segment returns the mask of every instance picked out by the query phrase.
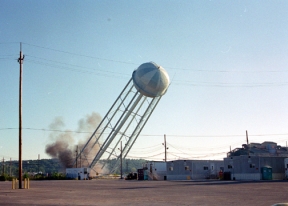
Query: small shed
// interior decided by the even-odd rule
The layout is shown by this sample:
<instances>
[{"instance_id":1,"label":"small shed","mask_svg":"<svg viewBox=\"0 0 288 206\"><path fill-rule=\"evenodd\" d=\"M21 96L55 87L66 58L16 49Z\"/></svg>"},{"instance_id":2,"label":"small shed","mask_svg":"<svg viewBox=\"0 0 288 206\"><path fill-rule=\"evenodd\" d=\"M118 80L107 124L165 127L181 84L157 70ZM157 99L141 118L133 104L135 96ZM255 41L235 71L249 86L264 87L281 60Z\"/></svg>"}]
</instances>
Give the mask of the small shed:
<instances>
[{"instance_id":1,"label":"small shed","mask_svg":"<svg viewBox=\"0 0 288 206\"><path fill-rule=\"evenodd\" d=\"M146 170L147 171L143 173L147 175L148 175L148 180L166 180L167 178L167 164L166 162L156 161L151 161L147 163L146 164L145 168Z\"/></svg>"},{"instance_id":2,"label":"small shed","mask_svg":"<svg viewBox=\"0 0 288 206\"><path fill-rule=\"evenodd\" d=\"M89 179L90 170L92 169L88 168L84 167L86 168L66 168L66 177L68 178L81 180L85 180Z\"/></svg>"}]
</instances>

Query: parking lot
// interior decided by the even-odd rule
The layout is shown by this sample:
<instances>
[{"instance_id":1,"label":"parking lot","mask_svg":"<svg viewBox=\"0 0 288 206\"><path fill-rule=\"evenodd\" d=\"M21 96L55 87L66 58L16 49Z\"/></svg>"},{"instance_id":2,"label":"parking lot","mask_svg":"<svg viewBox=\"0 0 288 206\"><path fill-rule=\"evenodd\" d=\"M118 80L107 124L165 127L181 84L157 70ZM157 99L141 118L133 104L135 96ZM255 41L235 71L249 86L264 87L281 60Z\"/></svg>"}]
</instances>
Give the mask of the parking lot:
<instances>
[{"instance_id":1,"label":"parking lot","mask_svg":"<svg viewBox=\"0 0 288 206\"><path fill-rule=\"evenodd\" d=\"M264 205L271 205L282 202L288 202L288 181L253 181L249 182L227 181L141 181L131 180L133 181L115 179L113 180L87 180L79 181L75 180L53 181L30 181L30 189L22 189L12 190L12 182L0 182L0 205Z\"/></svg>"}]
</instances>

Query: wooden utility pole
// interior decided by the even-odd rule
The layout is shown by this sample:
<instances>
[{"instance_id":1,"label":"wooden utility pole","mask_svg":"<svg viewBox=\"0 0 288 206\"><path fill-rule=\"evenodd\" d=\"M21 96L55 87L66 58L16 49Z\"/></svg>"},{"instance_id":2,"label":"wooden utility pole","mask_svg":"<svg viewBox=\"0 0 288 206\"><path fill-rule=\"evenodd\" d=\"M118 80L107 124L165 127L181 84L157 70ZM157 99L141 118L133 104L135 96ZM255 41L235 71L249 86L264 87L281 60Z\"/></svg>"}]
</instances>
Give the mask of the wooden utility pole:
<instances>
[{"instance_id":1,"label":"wooden utility pole","mask_svg":"<svg viewBox=\"0 0 288 206\"><path fill-rule=\"evenodd\" d=\"M19 189L22 189L22 67L24 59L24 57L22 53L22 43L20 43L20 57L18 58L18 62L20 66L20 70L19 85Z\"/></svg>"},{"instance_id":2,"label":"wooden utility pole","mask_svg":"<svg viewBox=\"0 0 288 206\"><path fill-rule=\"evenodd\" d=\"M166 134L164 134L164 141L165 155L165 162L167 162L167 153L166 140Z\"/></svg>"},{"instance_id":3,"label":"wooden utility pole","mask_svg":"<svg viewBox=\"0 0 288 206\"><path fill-rule=\"evenodd\" d=\"M82 154L80 150L80 168L82 168L82 156L81 158Z\"/></svg>"},{"instance_id":4,"label":"wooden utility pole","mask_svg":"<svg viewBox=\"0 0 288 206\"><path fill-rule=\"evenodd\" d=\"M248 151L248 158L250 155L250 149L248 137L248 131L246 129L246 139Z\"/></svg>"},{"instance_id":5,"label":"wooden utility pole","mask_svg":"<svg viewBox=\"0 0 288 206\"><path fill-rule=\"evenodd\" d=\"M120 174L121 172L120 176L121 174L120 179L123 179L122 174L123 176L122 165L122 140L120 143L120 152L121 150L120 156L121 160L120 158L121 162L121 167L120 165L121 169L120 167Z\"/></svg>"},{"instance_id":6,"label":"wooden utility pole","mask_svg":"<svg viewBox=\"0 0 288 206\"><path fill-rule=\"evenodd\" d=\"M77 166L78 160L77 161L78 156L78 146L77 144L76 151L76 168L78 168L78 164Z\"/></svg>"},{"instance_id":7,"label":"wooden utility pole","mask_svg":"<svg viewBox=\"0 0 288 206\"><path fill-rule=\"evenodd\" d=\"M40 171L39 166L40 154L38 154L38 175Z\"/></svg>"}]
</instances>

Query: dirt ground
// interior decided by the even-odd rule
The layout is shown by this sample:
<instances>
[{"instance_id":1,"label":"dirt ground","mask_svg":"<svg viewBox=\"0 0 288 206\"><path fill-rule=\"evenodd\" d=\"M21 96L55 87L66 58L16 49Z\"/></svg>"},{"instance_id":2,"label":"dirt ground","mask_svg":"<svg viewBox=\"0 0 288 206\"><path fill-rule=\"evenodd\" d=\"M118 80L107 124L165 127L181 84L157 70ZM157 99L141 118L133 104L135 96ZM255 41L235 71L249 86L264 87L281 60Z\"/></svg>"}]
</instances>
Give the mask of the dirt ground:
<instances>
[{"instance_id":1,"label":"dirt ground","mask_svg":"<svg viewBox=\"0 0 288 206\"><path fill-rule=\"evenodd\" d=\"M132 180L132 181L116 179L117 180L85 180L79 181L75 180L53 181L30 181L30 189L20 189L12 190L12 182L0 182L0 205L93 205L222 205L254 205L263 206L271 205L278 203L288 202L288 181L253 181L249 182L229 181L140 181Z\"/></svg>"}]
</instances>

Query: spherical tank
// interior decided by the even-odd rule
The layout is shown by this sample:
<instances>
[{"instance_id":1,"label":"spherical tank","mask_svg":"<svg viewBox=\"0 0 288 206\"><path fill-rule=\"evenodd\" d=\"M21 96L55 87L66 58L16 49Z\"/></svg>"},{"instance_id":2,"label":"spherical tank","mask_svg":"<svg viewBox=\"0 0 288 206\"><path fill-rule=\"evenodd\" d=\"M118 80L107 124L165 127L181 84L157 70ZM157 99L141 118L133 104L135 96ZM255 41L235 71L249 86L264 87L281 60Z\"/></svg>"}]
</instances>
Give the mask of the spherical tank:
<instances>
[{"instance_id":1,"label":"spherical tank","mask_svg":"<svg viewBox=\"0 0 288 206\"><path fill-rule=\"evenodd\" d=\"M168 87L170 82L169 77L165 69L162 67L153 62L147 62L149 63L144 63L142 64L133 72L132 77L134 85L139 92L144 95L150 97L155 97L163 95L166 91Z\"/></svg>"}]
</instances>

